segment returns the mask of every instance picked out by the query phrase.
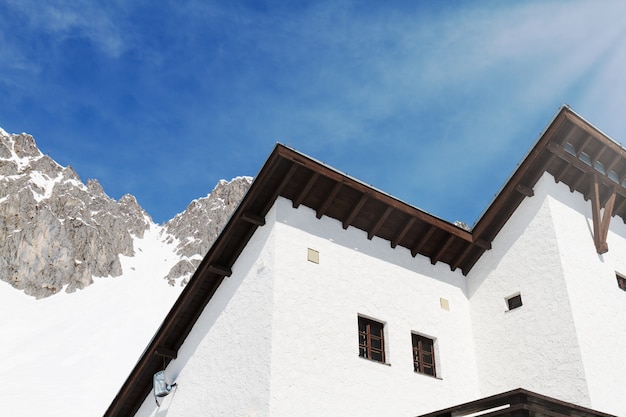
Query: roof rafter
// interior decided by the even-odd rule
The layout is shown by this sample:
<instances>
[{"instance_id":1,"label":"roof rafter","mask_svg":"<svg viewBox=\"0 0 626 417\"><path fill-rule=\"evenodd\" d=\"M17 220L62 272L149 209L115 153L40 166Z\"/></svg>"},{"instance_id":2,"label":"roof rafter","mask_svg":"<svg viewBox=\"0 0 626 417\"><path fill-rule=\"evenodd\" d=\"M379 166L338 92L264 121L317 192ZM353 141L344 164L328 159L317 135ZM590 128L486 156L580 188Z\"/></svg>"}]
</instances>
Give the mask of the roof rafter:
<instances>
[{"instance_id":1,"label":"roof rafter","mask_svg":"<svg viewBox=\"0 0 626 417\"><path fill-rule=\"evenodd\" d=\"M622 216L626 207L626 190L621 184L626 178L626 156L622 148L567 107L563 107L472 229L468 231L390 196L285 146L277 145L255 179L248 192L182 292L149 345L106 412L105 417L132 416L149 393L154 372L163 368L163 348L173 353L180 347L224 279L230 273L236 274L236 260L258 227L263 227L266 216L278 197L290 199L294 208L304 205L313 210L318 219L325 215L331 216L342 224L355 225L365 231L370 239L376 236L389 240L392 248L403 246L415 257L419 254L430 258L431 262L447 262L453 271L459 268L464 276L469 273L522 202L534 196L533 187L546 171L574 190L583 192L585 197L593 199L595 241L605 243L611 216L615 214ZM595 162L599 161L606 167L604 175L580 160L580 155L592 151ZM574 156L563 148L563 143L577 146ZM618 183L608 177L610 170L621 177ZM365 195L368 201L357 206Z\"/></svg>"}]
</instances>

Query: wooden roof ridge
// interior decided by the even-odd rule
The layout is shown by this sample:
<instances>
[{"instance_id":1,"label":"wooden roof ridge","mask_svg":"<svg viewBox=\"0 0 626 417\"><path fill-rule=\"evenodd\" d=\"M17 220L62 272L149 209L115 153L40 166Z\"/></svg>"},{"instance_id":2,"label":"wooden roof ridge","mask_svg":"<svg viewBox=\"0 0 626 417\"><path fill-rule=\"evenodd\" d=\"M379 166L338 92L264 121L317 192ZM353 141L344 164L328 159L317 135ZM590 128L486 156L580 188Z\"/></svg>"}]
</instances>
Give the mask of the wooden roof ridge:
<instances>
[{"instance_id":1,"label":"wooden roof ridge","mask_svg":"<svg viewBox=\"0 0 626 417\"><path fill-rule=\"evenodd\" d=\"M620 146L568 108L564 106L470 232L412 206L284 145L277 144L264 164L241 202L182 292L106 412L105 417L133 416L152 388L152 376L176 357L178 350L222 281L231 275L233 266L257 228L265 224L265 217L279 196L290 200L294 208L304 205L314 210L317 218L325 216L339 220L343 228L354 227L364 231L368 240L377 237L388 241L392 248L399 246L408 249L413 257L419 254L430 259L431 263L443 262L467 275L483 253L491 248L492 241L524 199L533 195L533 187L545 171L569 186L572 192L579 191L601 208L610 202L612 210L608 218L616 214L626 219L626 190L621 184L626 182L626 154ZM609 224L606 218L598 218L598 241L604 236ZM606 175L599 175L599 166L605 167Z\"/></svg>"}]
</instances>

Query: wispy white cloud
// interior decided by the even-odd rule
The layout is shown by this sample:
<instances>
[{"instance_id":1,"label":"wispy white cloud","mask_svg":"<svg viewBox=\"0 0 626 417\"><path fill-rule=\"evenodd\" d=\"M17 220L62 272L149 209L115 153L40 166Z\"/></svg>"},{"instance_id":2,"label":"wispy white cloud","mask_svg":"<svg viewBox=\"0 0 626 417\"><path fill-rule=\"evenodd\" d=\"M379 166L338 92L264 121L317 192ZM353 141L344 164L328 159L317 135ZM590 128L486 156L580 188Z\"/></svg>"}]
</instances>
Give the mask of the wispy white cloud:
<instances>
[{"instance_id":1,"label":"wispy white cloud","mask_svg":"<svg viewBox=\"0 0 626 417\"><path fill-rule=\"evenodd\" d=\"M417 16L397 14L390 20L369 16L356 22L345 21L350 28L339 30L338 41L329 21L316 22L320 35L307 34L306 39L314 39L323 47L340 44L339 51L354 59L354 73L350 73L350 64L345 61L339 64L340 75L326 80L312 80L305 88L317 91L338 91L341 95L341 106L316 106L314 111L302 111L301 120L309 120L312 126L317 120L329 134L320 135L323 146L354 148L370 141L378 141L381 147L396 148L394 173L404 171L402 188L414 188L416 193L425 188L440 202L453 183L455 192L474 200L476 186L491 176L488 169L483 176L474 172L480 167L490 166L499 172L498 179L502 181L547 122L559 105L566 102L576 107L598 106L589 114L605 113L601 120L612 118L607 125L623 120L619 96L624 97L624 82L616 80L624 71L624 4L620 2L598 4L590 2L535 2L491 10L483 8L450 11L440 20L420 20ZM401 136L406 129L394 129L387 138L382 131L368 131L374 122L408 113L415 118L401 120L415 130L414 135ZM437 176L415 176L416 167L425 172L438 172ZM496 192L501 183L489 185L491 193ZM363 36L347 36L345 49L341 45L346 33ZM321 97L325 100L334 98L329 94ZM433 186L433 181L440 181L441 187Z\"/></svg>"},{"instance_id":2,"label":"wispy white cloud","mask_svg":"<svg viewBox=\"0 0 626 417\"><path fill-rule=\"evenodd\" d=\"M487 194L495 192L561 103L567 103L612 135L625 131L620 101L626 87L621 79L626 61L623 18L626 7L622 2L552 1L470 3L453 8L439 2L382 3L335 0L304 4L195 1L169 2L109 2L12 0L3 2L20 20L23 36L15 36L0 27L0 49L15 57L12 72L0 63L0 82L19 84L19 88L8 89L18 100L26 96L59 123L79 124L93 144L80 143L95 155L100 142L116 134L127 138L118 155L130 164L137 162L137 149L151 148L153 161L167 161L169 156L156 152L173 142L194 152L180 152L181 163L155 169L146 163L144 182L192 187L193 176L205 177L254 174L276 140L282 141L420 206L454 196L484 207L488 199L471 195L479 184ZM71 56L92 66L79 61L65 62L75 39L88 41L84 56ZM231 158L230 166L219 157L206 164L206 156L218 152ZM97 162L102 169L109 169L112 183L116 171ZM437 206L427 209L447 217ZM30 110L28 99L22 106Z\"/></svg>"},{"instance_id":3,"label":"wispy white cloud","mask_svg":"<svg viewBox=\"0 0 626 417\"><path fill-rule=\"evenodd\" d=\"M71 37L82 37L89 40L104 53L113 57L118 57L126 48L123 29L117 25L116 16L123 18L126 9L122 2L101 2L86 0L77 0L69 2L58 0L42 2L34 0L5 0L6 5L19 14L21 20L30 30L47 34L52 47L57 43Z\"/></svg>"}]
</instances>

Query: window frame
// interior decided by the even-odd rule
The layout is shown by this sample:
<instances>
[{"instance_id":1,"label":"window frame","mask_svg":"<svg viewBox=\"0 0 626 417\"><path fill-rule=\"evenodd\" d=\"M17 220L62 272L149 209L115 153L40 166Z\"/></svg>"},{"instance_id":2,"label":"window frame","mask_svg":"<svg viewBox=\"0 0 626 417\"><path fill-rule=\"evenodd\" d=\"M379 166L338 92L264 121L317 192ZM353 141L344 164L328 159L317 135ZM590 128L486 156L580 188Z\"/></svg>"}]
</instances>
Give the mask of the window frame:
<instances>
[{"instance_id":1,"label":"window frame","mask_svg":"<svg viewBox=\"0 0 626 417\"><path fill-rule=\"evenodd\" d=\"M412 332L411 335L413 364L414 372L437 378L436 342L436 339L418 333ZM425 359L430 356L430 363ZM428 370L433 371L429 374ZM430 350L426 349L428 346Z\"/></svg>"},{"instance_id":2,"label":"window frame","mask_svg":"<svg viewBox=\"0 0 626 417\"><path fill-rule=\"evenodd\" d=\"M519 308L523 306L523 300L521 296L521 293L517 293L515 294L510 296L506 298L507 311L511 311Z\"/></svg>"},{"instance_id":3,"label":"window frame","mask_svg":"<svg viewBox=\"0 0 626 417\"><path fill-rule=\"evenodd\" d=\"M386 364L385 339L385 323L380 321L359 315L358 322L359 357L381 363ZM379 347L373 346L378 345Z\"/></svg>"}]
</instances>

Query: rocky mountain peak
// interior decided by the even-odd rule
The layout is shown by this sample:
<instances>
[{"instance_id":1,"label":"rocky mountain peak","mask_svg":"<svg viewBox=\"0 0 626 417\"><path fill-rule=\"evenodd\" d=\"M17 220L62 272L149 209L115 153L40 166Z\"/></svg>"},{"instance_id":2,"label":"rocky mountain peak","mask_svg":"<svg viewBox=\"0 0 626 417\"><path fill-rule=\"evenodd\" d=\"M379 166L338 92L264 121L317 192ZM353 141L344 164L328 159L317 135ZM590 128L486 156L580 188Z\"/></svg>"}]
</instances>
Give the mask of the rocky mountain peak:
<instances>
[{"instance_id":1,"label":"rocky mountain peak","mask_svg":"<svg viewBox=\"0 0 626 417\"><path fill-rule=\"evenodd\" d=\"M11 135L13 139L13 151L18 158L33 158L37 157L42 156L41 152L36 145L33 136L24 133L17 135Z\"/></svg>"},{"instance_id":2,"label":"rocky mountain peak","mask_svg":"<svg viewBox=\"0 0 626 417\"><path fill-rule=\"evenodd\" d=\"M176 263L172 269L163 271L163 276L172 286L177 282L185 284L243 197L252 181L250 177L241 177L228 181L220 181L209 195L192 202L184 211L162 226L156 225L132 195L126 195L116 201L108 196L98 181L93 178L84 183L70 166L63 167L39 150L32 136L25 134L11 135L0 129L0 254L0 279L36 298L49 296L63 290L70 292L84 288L93 283L93 277L120 277L123 273L120 256L133 257L136 239L143 239L147 230L154 228L161 231L156 234L164 245L171 245Z\"/></svg>"},{"instance_id":3,"label":"rocky mountain peak","mask_svg":"<svg viewBox=\"0 0 626 417\"><path fill-rule=\"evenodd\" d=\"M220 180L208 196L192 201L183 212L178 214L164 226L167 234L178 242L176 252L181 259L165 278L172 284L179 278L188 276L195 271L205 253L206 254L234 211L252 183L252 177L237 177L230 181ZM182 284L186 283L186 279L182 279Z\"/></svg>"}]
</instances>

